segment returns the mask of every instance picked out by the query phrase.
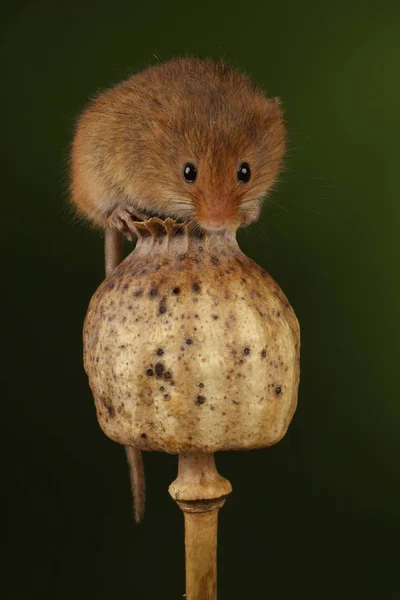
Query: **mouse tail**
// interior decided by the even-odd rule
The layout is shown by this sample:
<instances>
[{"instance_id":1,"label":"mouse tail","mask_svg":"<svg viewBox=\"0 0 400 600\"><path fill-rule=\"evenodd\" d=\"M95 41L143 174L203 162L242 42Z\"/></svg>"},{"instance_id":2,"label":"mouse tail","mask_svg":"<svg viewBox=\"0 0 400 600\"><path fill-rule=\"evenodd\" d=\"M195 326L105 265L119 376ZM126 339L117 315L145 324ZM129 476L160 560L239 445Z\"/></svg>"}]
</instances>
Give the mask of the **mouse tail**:
<instances>
[{"instance_id":1,"label":"mouse tail","mask_svg":"<svg viewBox=\"0 0 400 600\"><path fill-rule=\"evenodd\" d=\"M130 479L133 498L133 512L136 523L139 523L143 520L145 507L145 483L142 454L141 451L133 447L127 446L125 448L129 469ZM107 227L105 231L105 265L106 277L109 276L122 260L122 233L115 228Z\"/></svg>"},{"instance_id":2,"label":"mouse tail","mask_svg":"<svg viewBox=\"0 0 400 600\"><path fill-rule=\"evenodd\" d=\"M143 463L142 452L136 448L130 446L126 446L125 449L128 463L133 501L133 512L135 521L139 524L143 521L145 508L145 481Z\"/></svg>"}]
</instances>

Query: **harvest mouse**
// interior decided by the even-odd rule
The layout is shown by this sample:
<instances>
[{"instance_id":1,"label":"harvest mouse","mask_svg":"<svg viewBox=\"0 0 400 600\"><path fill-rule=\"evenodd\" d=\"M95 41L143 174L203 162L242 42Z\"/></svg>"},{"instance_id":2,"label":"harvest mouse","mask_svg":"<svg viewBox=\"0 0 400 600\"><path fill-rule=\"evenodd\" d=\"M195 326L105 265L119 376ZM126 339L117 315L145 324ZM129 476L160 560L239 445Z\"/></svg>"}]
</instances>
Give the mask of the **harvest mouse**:
<instances>
[{"instance_id":1,"label":"harvest mouse","mask_svg":"<svg viewBox=\"0 0 400 600\"><path fill-rule=\"evenodd\" d=\"M80 214L106 230L106 269L109 274L121 258L121 233L131 238L133 221L146 219L152 216L169 217L190 222L211 234L236 229L258 219L261 201L276 179L285 152L285 129L278 99L270 98L243 73L229 67L221 61L192 58L179 58L147 68L112 88L103 92L90 102L78 121L72 150L71 171L71 200ZM127 451L135 500L135 519L140 522L144 509L144 481L140 451L129 447Z\"/></svg>"}]
</instances>

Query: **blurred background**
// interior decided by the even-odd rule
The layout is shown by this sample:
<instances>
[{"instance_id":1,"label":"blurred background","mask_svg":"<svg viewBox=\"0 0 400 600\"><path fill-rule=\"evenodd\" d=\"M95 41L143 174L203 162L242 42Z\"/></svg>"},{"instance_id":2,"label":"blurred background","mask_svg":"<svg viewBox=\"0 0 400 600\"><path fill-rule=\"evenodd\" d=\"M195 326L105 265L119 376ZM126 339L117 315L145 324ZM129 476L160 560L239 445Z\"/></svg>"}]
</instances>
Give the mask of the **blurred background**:
<instances>
[{"instance_id":1,"label":"blurred background","mask_svg":"<svg viewBox=\"0 0 400 600\"><path fill-rule=\"evenodd\" d=\"M223 58L246 71L271 94L281 97L291 141L285 170L264 209L261 221L238 235L242 249L273 275L291 301L302 326L301 384L298 409L286 437L272 449L217 455L218 470L232 482L234 491L220 514L219 549L219 598L394 599L399 597L400 479L399 324L399 184L400 6L398 2L288 0L280 2L150 2L16 1L3 3L1 21L2 137L2 330L3 350L1 436L4 443L2 495L8 503L2 517L7 530L4 593L10 599L162 598L179 599L184 593L183 516L166 491L177 472L177 457L154 453L145 454L148 492L147 516L142 527L133 526L127 469L123 449L106 438L99 428L82 361L81 330L89 299L103 277L102 234L75 220L67 201L68 158L75 118L90 96L149 65L183 53Z\"/></svg>"}]
</instances>

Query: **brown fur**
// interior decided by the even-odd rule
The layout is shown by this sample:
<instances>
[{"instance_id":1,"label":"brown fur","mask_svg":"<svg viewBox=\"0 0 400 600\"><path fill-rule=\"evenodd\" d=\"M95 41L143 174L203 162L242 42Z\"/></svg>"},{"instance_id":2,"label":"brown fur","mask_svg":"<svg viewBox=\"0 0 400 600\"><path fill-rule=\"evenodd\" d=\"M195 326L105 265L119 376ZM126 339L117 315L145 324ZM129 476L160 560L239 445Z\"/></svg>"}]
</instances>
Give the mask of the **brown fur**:
<instances>
[{"instance_id":1,"label":"brown fur","mask_svg":"<svg viewBox=\"0 0 400 600\"><path fill-rule=\"evenodd\" d=\"M182 58L148 68L100 95L91 102L78 121L73 147L71 169L71 197L78 211L100 226L105 226L107 218L116 208L126 206L141 208L161 215L193 220L208 230L247 224L258 218L261 200L273 183L280 168L285 148L285 133L279 102L266 96L245 74L231 69L221 62L191 58ZM190 184L183 179L183 168L186 162L194 163L199 171L196 181ZM251 180L247 183L237 182L237 169L242 162L250 163Z\"/></svg>"}]
</instances>

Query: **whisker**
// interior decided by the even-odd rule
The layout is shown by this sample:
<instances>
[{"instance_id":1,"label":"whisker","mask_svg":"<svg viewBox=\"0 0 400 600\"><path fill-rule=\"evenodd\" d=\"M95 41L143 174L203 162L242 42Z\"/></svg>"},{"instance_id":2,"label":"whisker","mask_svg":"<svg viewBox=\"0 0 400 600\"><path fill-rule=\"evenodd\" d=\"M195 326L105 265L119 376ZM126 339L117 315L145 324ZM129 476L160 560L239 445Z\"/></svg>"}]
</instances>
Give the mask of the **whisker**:
<instances>
[{"instance_id":1,"label":"whisker","mask_svg":"<svg viewBox=\"0 0 400 600\"><path fill-rule=\"evenodd\" d=\"M267 245L269 244L269 239L264 229L259 221L255 221L257 222L253 222L250 226L245 229L247 229L247 233L249 234L253 232L253 230L260 236Z\"/></svg>"},{"instance_id":2,"label":"whisker","mask_svg":"<svg viewBox=\"0 0 400 600\"><path fill-rule=\"evenodd\" d=\"M250 203L254 203L259 201L262 199L259 197L253 197L245 200L241 200L241 198L239 198L239 202L241 206L243 206Z\"/></svg>"},{"instance_id":3,"label":"whisker","mask_svg":"<svg viewBox=\"0 0 400 600\"><path fill-rule=\"evenodd\" d=\"M193 202L191 201L182 201L178 199L171 199L167 201L169 205L186 207L187 206L193 207Z\"/></svg>"},{"instance_id":4,"label":"whisker","mask_svg":"<svg viewBox=\"0 0 400 600\"><path fill-rule=\"evenodd\" d=\"M266 197L266 204L280 209L288 213L289 211L287 208L280 204L275 200L272 198L268 197L267 199Z\"/></svg>"},{"instance_id":5,"label":"whisker","mask_svg":"<svg viewBox=\"0 0 400 600\"><path fill-rule=\"evenodd\" d=\"M188 191L187 193L193 200L198 201L198 197L193 193ZM189 201L188 204L191 204ZM184 202L186 201L181 201Z\"/></svg>"},{"instance_id":6,"label":"whisker","mask_svg":"<svg viewBox=\"0 0 400 600\"><path fill-rule=\"evenodd\" d=\"M274 223L270 217L268 217L267 222L271 224L274 229L283 237L286 239L288 239L288 234L282 230Z\"/></svg>"},{"instance_id":7,"label":"whisker","mask_svg":"<svg viewBox=\"0 0 400 600\"><path fill-rule=\"evenodd\" d=\"M190 220L188 223L188 228L190 233L196 233L201 234L205 231L204 230L200 225L200 224L193 220Z\"/></svg>"}]
</instances>

